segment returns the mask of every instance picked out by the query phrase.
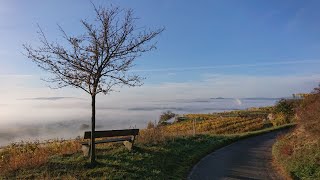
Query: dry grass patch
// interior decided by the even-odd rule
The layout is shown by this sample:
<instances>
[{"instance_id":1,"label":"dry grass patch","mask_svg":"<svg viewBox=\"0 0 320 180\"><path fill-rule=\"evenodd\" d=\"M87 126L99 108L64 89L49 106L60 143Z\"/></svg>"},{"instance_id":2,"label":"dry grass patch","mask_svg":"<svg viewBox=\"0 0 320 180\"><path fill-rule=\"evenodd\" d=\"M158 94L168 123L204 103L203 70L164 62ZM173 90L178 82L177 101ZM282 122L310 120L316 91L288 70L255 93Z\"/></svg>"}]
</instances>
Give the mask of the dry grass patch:
<instances>
[{"instance_id":1,"label":"dry grass patch","mask_svg":"<svg viewBox=\"0 0 320 180\"><path fill-rule=\"evenodd\" d=\"M0 170L1 168L0 174L4 174L21 169L35 168L40 166L44 164L49 160L50 156L57 155L69 155L77 152L81 149L81 145L80 145L78 140L61 141L55 140L57 141L53 141L45 143L40 143L39 141L33 142L26 142L14 143L0 150Z\"/></svg>"}]
</instances>

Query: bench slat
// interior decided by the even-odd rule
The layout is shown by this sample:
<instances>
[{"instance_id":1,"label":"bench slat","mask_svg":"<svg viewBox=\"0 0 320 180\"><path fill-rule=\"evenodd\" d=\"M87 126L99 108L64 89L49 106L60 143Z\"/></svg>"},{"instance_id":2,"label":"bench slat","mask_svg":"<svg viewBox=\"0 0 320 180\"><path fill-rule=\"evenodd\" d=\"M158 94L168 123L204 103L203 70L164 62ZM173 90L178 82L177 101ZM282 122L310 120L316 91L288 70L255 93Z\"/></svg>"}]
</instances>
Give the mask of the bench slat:
<instances>
[{"instance_id":1,"label":"bench slat","mask_svg":"<svg viewBox=\"0 0 320 180\"><path fill-rule=\"evenodd\" d=\"M126 136L131 135L135 136L139 134L139 129L127 129L123 130L116 130L100 131L95 131L95 138L111 137L120 136ZM91 137L91 131L86 131L84 135L84 139L90 139Z\"/></svg>"},{"instance_id":2,"label":"bench slat","mask_svg":"<svg viewBox=\"0 0 320 180\"><path fill-rule=\"evenodd\" d=\"M120 138L108 139L95 141L95 144L98 144L112 142L116 142L127 141L131 142L132 139L130 137L126 137L124 138ZM91 143L89 142L83 142L80 144L84 145L88 145Z\"/></svg>"}]
</instances>

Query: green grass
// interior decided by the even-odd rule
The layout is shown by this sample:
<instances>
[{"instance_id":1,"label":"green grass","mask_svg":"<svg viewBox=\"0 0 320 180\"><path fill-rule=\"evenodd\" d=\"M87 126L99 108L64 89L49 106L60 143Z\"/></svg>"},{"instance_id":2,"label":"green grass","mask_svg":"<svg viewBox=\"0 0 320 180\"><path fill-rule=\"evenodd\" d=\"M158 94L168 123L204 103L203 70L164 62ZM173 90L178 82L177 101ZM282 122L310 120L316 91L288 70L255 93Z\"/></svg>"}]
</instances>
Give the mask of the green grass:
<instances>
[{"instance_id":1,"label":"green grass","mask_svg":"<svg viewBox=\"0 0 320 180\"><path fill-rule=\"evenodd\" d=\"M121 144L103 146L98 148L97 153L98 164L94 167L89 167L88 158L84 157L79 153L67 156L53 156L46 164L30 169L21 169L6 175L6 177L0 177L12 179L16 178L21 179L60 179L64 178L71 179L88 179L92 178L113 179L184 179L194 164L207 154L221 147L241 139L280 129L291 127L292 123L288 125L281 126L274 128L269 128L244 134L232 135L211 135L207 134L184 137L177 137L173 140L169 140L156 144L136 144L135 148L132 152L128 152Z\"/></svg>"}]
</instances>

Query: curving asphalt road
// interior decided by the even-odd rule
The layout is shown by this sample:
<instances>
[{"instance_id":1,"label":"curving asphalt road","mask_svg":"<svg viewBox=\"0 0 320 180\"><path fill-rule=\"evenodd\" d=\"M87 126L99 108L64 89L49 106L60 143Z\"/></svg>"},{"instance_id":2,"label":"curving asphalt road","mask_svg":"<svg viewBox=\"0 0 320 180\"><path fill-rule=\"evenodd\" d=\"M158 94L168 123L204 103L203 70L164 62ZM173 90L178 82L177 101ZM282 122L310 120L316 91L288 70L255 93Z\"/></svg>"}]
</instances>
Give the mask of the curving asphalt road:
<instances>
[{"instance_id":1,"label":"curving asphalt road","mask_svg":"<svg viewBox=\"0 0 320 180\"><path fill-rule=\"evenodd\" d=\"M188 179L195 180L204 180L227 179L253 180L268 179L284 179L273 169L272 162L272 146L276 139L276 137L282 133L288 132L288 130L282 130L280 131L276 131L242 140L220 149L208 155L198 162L193 168L188 177Z\"/></svg>"}]
</instances>

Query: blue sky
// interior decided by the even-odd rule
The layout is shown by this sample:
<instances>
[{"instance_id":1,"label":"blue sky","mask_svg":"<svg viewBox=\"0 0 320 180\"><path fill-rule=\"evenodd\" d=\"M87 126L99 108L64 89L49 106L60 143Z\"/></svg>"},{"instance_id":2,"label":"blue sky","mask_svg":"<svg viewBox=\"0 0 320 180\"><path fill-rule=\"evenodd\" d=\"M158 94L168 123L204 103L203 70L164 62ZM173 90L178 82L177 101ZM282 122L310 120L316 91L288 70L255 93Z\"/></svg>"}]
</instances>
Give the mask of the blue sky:
<instances>
[{"instance_id":1,"label":"blue sky","mask_svg":"<svg viewBox=\"0 0 320 180\"><path fill-rule=\"evenodd\" d=\"M137 60L135 70L147 78L146 85L159 85L169 83L191 83L207 82L209 77L216 76L236 79L236 77L264 79L269 78L280 81L285 78L298 79L295 85L279 87L281 91L286 89L286 95L296 91L308 91L318 83L318 79L320 60L320 25L318 21L320 17L320 1L253 1L230 0L226 1L199 1L173 0L153 1L148 0L130 1L102 1L94 0L94 4L108 7L111 3L126 8L133 8L138 19L138 26L145 26L153 28L165 27L166 31L157 38L158 44L158 50L146 54ZM39 79L46 74L40 70L21 53L23 43L37 44L37 23L43 28L49 39L55 40L61 37L57 27L57 22L70 34L81 34L80 19L90 19L94 15L92 6L88 0L66 1L61 0L51 1L44 1L36 0L22 1L14 0L10 1L0 0L0 75L5 76L11 75L18 79L18 75L32 75L34 79L26 84L29 88L42 87L42 83ZM256 86L255 82L251 82L248 88L248 93L238 94L236 90L230 94L220 93L226 96L251 96L249 89ZM272 96L283 96L285 93L279 93L275 90ZM302 88L292 88L300 85ZM312 81L309 77L315 77Z\"/></svg>"}]
</instances>

